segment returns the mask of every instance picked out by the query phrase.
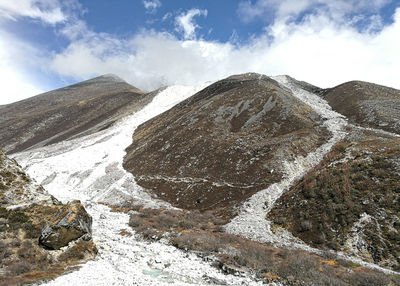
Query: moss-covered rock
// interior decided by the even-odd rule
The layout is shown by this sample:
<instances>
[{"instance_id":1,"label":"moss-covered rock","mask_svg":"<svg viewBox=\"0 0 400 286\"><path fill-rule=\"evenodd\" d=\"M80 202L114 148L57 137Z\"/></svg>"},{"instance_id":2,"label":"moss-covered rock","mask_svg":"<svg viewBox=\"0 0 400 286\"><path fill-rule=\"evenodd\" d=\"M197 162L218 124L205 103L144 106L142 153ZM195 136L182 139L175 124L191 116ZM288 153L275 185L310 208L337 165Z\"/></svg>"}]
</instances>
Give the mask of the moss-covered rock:
<instances>
[{"instance_id":1,"label":"moss-covered rock","mask_svg":"<svg viewBox=\"0 0 400 286\"><path fill-rule=\"evenodd\" d=\"M58 249L66 245L70 242L84 236L85 240L90 240L92 231L92 217L87 213L82 204L78 201L73 201L62 207L52 222L45 227L39 239L40 244L51 249Z\"/></svg>"}]
</instances>

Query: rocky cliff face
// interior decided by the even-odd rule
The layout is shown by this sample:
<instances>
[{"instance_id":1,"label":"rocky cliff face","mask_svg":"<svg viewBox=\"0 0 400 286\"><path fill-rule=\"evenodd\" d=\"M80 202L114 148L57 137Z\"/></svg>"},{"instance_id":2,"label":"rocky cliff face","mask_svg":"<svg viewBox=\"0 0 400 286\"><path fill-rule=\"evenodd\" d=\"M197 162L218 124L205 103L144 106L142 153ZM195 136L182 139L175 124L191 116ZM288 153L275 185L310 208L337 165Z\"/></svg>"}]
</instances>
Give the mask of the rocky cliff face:
<instances>
[{"instance_id":1,"label":"rocky cliff face","mask_svg":"<svg viewBox=\"0 0 400 286\"><path fill-rule=\"evenodd\" d=\"M140 108L151 100L152 96L145 96L143 92L112 75L106 75L46 93L14 103L6 105L0 107L0 147L7 153L19 152L30 148L43 146L95 132L106 128L127 113Z\"/></svg>"},{"instance_id":2,"label":"rocky cliff face","mask_svg":"<svg viewBox=\"0 0 400 286\"><path fill-rule=\"evenodd\" d=\"M160 197L176 206L192 209L205 209L226 208L225 211L243 201L256 192L281 179L281 163L284 158L308 153L315 149L328 137L328 133L321 125L321 119L319 115L271 78L257 74L246 74L230 77L211 85L168 111L148 121L136 129L133 138L133 144L128 148L123 166L134 175L139 185L149 189Z\"/></svg>"},{"instance_id":3,"label":"rocky cliff face","mask_svg":"<svg viewBox=\"0 0 400 286\"><path fill-rule=\"evenodd\" d=\"M366 127L378 128L384 130L400 134L400 91L395 89L382 86L376 84L358 81L352 81L321 92L333 109L349 118L350 122L362 125Z\"/></svg>"},{"instance_id":4,"label":"rocky cliff face","mask_svg":"<svg viewBox=\"0 0 400 286\"><path fill-rule=\"evenodd\" d=\"M66 267L94 258L97 251L96 247L91 240L91 218L79 202L74 202L64 205L60 203L27 175L14 159L9 159L0 149L0 263L0 285L18 285L56 276L66 271ZM61 249L57 253L45 249Z\"/></svg>"}]
</instances>

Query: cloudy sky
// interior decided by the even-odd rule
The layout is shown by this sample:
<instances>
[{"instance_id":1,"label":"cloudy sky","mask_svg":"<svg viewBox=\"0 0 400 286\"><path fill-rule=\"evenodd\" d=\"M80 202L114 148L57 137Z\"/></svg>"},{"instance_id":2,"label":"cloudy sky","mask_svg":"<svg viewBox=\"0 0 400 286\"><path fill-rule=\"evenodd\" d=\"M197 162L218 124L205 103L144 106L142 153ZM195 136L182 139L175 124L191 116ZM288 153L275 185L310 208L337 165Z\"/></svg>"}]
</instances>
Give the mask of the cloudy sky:
<instances>
[{"instance_id":1,"label":"cloudy sky","mask_svg":"<svg viewBox=\"0 0 400 286\"><path fill-rule=\"evenodd\" d=\"M0 0L0 104L10 103L33 95L103 74L114 73L137 87L148 91L164 85L181 84L191 85L206 81L220 79L229 75L251 71L271 75L286 74L322 87L329 87L351 80L366 80L400 89L400 0L208 0Z\"/></svg>"}]
</instances>

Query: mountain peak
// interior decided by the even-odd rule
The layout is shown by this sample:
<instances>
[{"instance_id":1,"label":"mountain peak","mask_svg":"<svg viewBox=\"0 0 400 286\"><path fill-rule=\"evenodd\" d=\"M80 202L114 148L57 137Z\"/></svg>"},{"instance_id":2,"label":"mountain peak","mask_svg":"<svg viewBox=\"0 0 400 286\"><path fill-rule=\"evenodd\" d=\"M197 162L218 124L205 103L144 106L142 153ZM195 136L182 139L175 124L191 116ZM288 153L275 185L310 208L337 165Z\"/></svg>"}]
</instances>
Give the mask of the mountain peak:
<instances>
[{"instance_id":1,"label":"mountain peak","mask_svg":"<svg viewBox=\"0 0 400 286\"><path fill-rule=\"evenodd\" d=\"M109 79L115 81L122 82L126 82L125 80L114 74L108 73L110 74L105 74L98 77L96 78Z\"/></svg>"}]
</instances>

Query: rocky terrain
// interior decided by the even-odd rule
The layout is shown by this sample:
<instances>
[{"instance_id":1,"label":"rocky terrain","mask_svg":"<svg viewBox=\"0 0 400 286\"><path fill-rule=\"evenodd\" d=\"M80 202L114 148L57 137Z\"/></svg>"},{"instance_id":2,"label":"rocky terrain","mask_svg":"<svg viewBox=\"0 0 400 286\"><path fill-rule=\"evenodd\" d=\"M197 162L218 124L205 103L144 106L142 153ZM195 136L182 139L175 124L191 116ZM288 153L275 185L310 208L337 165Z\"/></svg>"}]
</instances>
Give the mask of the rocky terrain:
<instances>
[{"instance_id":1,"label":"rocky terrain","mask_svg":"<svg viewBox=\"0 0 400 286\"><path fill-rule=\"evenodd\" d=\"M367 127L376 128L400 134L400 91L395 89L371 83L358 81L351 81L327 90L320 91L324 99L327 100L334 110L346 116L350 122L358 124Z\"/></svg>"},{"instance_id":2,"label":"rocky terrain","mask_svg":"<svg viewBox=\"0 0 400 286\"><path fill-rule=\"evenodd\" d=\"M372 131L349 127L349 134L344 140L336 145L331 152L327 154L323 162L314 168L305 176L295 183L290 190L279 199L269 214L269 218L278 226L286 228L293 234L312 246L324 249L332 249L353 255L388 268L399 270L400 260L400 221L399 217L400 209L399 193L400 187L400 137L380 134Z\"/></svg>"},{"instance_id":3,"label":"rocky terrain","mask_svg":"<svg viewBox=\"0 0 400 286\"><path fill-rule=\"evenodd\" d=\"M313 151L327 139L329 133L322 124L322 117L276 81L266 76L257 74L245 74L227 78L211 85L164 113L144 123L136 129L133 138L133 144L128 148L124 163L124 167L133 174L138 184L175 206L190 209L222 209L228 217L234 214L228 209L235 207L257 192L282 179L282 161L300 155L305 155Z\"/></svg>"},{"instance_id":4,"label":"rocky terrain","mask_svg":"<svg viewBox=\"0 0 400 286\"><path fill-rule=\"evenodd\" d=\"M115 76L111 75L106 75L39 95L11 104L0 106L0 147L7 153L13 153L36 147L44 146L95 132L106 128L129 112L142 107L150 101L152 96L144 96L144 93Z\"/></svg>"},{"instance_id":5,"label":"rocky terrain","mask_svg":"<svg viewBox=\"0 0 400 286\"><path fill-rule=\"evenodd\" d=\"M287 76L269 77L257 74L244 74L196 87L172 86L145 95L111 74L49 93L41 103L42 95L17 103L0 107L1 143L24 168L2 155L8 169L13 168L14 177L4 172L0 187L6 186L1 197L0 233L13 247L2 247L0 275L6 286L49 278L43 270L55 277L65 272L68 266L93 257L95 253L93 242L98 246L97 258L45 284L52 285L78 284L95 285L276 285L400 285L398 241L399 137L396 133L399 115L396 111L398 91L377 86L360 88L347 84L345 100L349 101L360 92L364 93L354 109L367 113L367 117L353 117L342 110L348 103L334 107L334 94L340 101L340 87L325 90ZM7 140L5 129L14 110L21 112L12 122L44 121L52 105L60 123L41 124L37 129L26 129ZM361 105L367 100L380 101L384 105ZM35 253L18 250L24 244ZM370 119L372 113L381 124L374 124ZM65 121L65 130L57 129ZM86 107L80 109L79 101Z\"/></svg>"},{"instance_id":6,"label":"rocky terrain","mask_svg":"<svg viewBox=\"0 0 400 286\"><path fill-rule=\"evenodd\" d=\"M274 223L277 230L283 227L306 243L321 249L334 249L398 271L400 263L399 187L400 177L399 167L400 145L399 125L400 121L400 91L366 82L349 82L334 88L319 92L335 110L347 116L352 125L346 127L347 135L333 147L332 151L325 156L323 161L293 185L276 203L268 216ZM319 207L323 204L324 208Z\"/></svg>"},{"instance_id":7,"label":"rocky terrain","mask_svg":"<svg viewBox=\"0 0 400 286\"><path fill-rule=\"evenodd\" d=\"M36 184L14 160L10 159L0 150L0 266L0 285L19 285L57 276L65 272L67 268L92 259L96 256L97 250L91 239L91 227L92 219L79 201L74 201L65 205L59 202L45 191L40 185Z\"/></svg>"}]
</instances>

